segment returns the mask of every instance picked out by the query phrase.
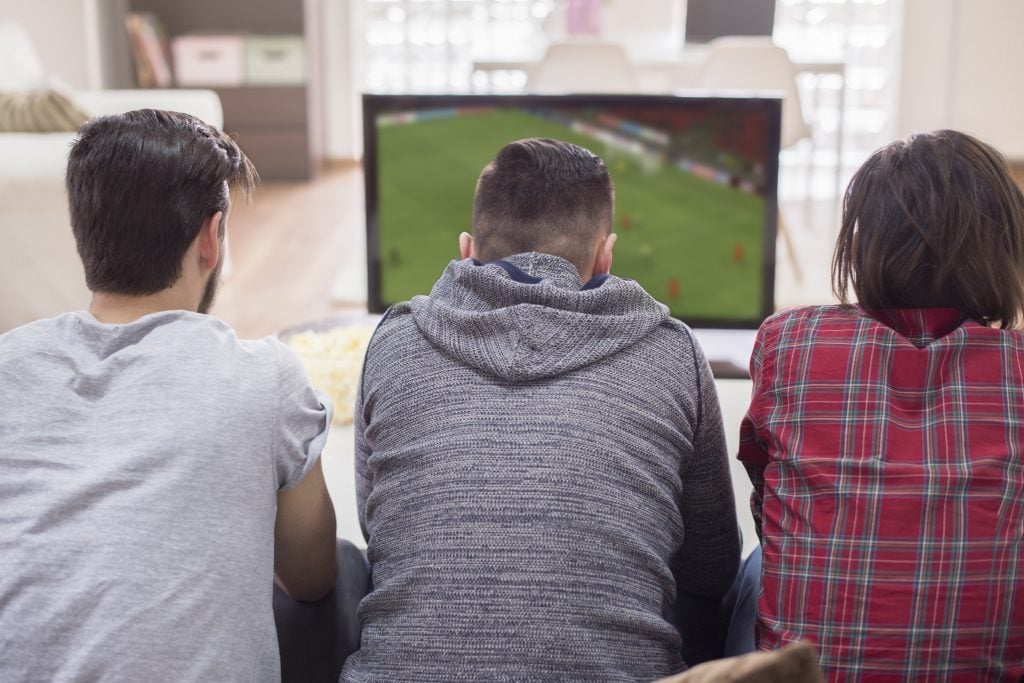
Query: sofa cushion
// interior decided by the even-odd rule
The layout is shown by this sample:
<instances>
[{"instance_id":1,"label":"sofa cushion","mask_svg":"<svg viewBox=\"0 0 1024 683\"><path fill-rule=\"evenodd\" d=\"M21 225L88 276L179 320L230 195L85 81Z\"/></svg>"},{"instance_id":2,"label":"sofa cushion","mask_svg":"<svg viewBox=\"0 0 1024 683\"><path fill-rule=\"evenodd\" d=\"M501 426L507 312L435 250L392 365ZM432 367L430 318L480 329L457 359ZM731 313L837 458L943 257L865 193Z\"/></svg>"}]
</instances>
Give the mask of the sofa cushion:
<instances>
[{"instance_id":1,"label":"sofa cushion","mask_svg":"<svg viewBox=\"0 0 1024 683\"><path fill-rule=\"evenodd\" d=\"M43 90L0 92L0 133L36 133L76 131L90 116L67 96L55 90Z\"/></svg>"},{"instance_id":2,"label":"sofa cushion","mask_svg":"<svg viewBox=\"0 0 1024 683\"><path fill-rule=\"evenodd\" d=\"M797 642L774 652L757 652L740 656L706 662L676 676L660 680L654 683L824 683L824 678L820 668L817 655L812 645L806 642Z\"/></svg>"}]
</instances>

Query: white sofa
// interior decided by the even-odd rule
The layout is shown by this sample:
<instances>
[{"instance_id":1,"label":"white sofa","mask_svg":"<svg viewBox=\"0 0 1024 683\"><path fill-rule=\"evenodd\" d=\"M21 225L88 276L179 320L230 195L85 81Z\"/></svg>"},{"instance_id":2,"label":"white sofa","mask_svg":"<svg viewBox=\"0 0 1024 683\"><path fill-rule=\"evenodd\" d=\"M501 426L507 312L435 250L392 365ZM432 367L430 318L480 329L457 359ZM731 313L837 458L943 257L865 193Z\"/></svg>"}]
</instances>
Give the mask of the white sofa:
<instances>
[{"instance_id":1,"label":"white sofa","mask_svg":"<svg viewBox=\"0 0 1024 683\"><path fill-rule=\"evenodd\" d=\"M76 133L0 133L0 333L30 321L85 307L90 299L71 231L64 185L67 155ZM72 93L74 101L92 116L119 113L141 108L159 108L190 113L213 125L223 126L223 115L220 100L215 92L204 90L97 90ZM45 82L45 74L25 31L15 24L0 25L0 90L38 87Z\"/></svg>"}]
</instances>

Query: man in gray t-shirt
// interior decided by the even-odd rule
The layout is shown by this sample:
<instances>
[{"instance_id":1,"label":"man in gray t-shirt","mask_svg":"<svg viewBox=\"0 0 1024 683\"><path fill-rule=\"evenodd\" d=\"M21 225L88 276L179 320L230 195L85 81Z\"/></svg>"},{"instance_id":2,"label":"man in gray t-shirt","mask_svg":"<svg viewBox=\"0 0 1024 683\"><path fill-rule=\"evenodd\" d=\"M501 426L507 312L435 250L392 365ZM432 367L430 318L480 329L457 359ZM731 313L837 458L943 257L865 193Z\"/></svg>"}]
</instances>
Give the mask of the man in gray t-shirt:
<instances>
[{"instance_id":1,"label":"man in gray t-shirt","mask_svg":"<svg viewBox=\"0 0 1024 683\"><path fill-rule=\"evenodd\" d=\"M255 177L251 164L228 137L188 115L148 110L94 120L83 127L68 160L68 194L74 232L93 298L90 309L27 325L0 336L0 666L0 680L269 681L281 678L270 590L272 576L295 599L317 599L333 587L335 577L335 518L318 459L332 415L329 401L313 391L295 355L277 340L240 341L224 323L204 314L212 302L221 261L230 184L250 188Z\"/></svg>"}]
</instances>

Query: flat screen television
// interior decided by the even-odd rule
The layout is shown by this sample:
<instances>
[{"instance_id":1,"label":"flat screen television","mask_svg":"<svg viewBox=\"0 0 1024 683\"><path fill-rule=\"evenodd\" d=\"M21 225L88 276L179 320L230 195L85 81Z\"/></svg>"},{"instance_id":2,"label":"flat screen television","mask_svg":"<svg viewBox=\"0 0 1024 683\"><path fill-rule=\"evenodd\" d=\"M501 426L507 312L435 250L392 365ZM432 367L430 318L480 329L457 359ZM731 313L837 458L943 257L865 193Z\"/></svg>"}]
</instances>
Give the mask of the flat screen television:
<instances>
[{"instance_id":1,"label":"flat screen television","mask_svg":"<svg viewBox=\"0 0 1024 683\"><path fill-rule=\"evenodd\" d=\"M678 318L695 327L756 328L773 310L781 100L775 98L635 95L363 95L363 114L369 311L381 313L390 305L429 291L450 259L458 257L458 233L470 230L474 190L478 174L507 142L529 137L549 137L582 145L605 159L616 188L614 229L618 234L612 273L636 280Z\"/></svg>"},{"instance_id":2,"label":"flat screen television","mask_svg":"<svg viewBox=\"0 0 1024 683\"><path fill-rule=\"evenodd\" d=\"M684 41L693 44L706 43L723 36L773 36L776 4L775 0L687 0Z\"/></svg>"}]
</instances>

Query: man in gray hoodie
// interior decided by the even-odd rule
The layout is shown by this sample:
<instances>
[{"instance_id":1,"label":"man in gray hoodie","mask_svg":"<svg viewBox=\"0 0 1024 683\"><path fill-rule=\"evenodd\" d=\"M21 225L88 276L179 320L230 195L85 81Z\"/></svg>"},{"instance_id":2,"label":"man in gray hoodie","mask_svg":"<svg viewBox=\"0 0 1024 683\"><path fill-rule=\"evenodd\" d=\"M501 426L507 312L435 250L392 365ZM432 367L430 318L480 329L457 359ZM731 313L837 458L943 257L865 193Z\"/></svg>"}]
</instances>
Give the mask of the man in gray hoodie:
<instances>
[{"instance_id":1,"label":"man in gray hoodie","mask_svg":"<svg viewBox=\"0 0 1024 683\"><path fill-rule=\"evenodd\" d=\"M430 294L393 307L381 323L368 349L356 418L356 469L359 518L368 541L375 590L361 603L362 647L346 664L342 681L647 681L684 670L683 641L669 619L679 591L714 600L725 595L738 571L740 544L720 409L709 365L690 331L633 281L612 276L613 185L603 161L583 148L554 140L532 139L507 144L480 175L473 212L473 235L460 235L461 260L451 262Z\"/></svg>"}]
</instances>

